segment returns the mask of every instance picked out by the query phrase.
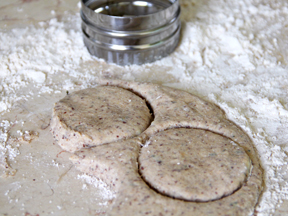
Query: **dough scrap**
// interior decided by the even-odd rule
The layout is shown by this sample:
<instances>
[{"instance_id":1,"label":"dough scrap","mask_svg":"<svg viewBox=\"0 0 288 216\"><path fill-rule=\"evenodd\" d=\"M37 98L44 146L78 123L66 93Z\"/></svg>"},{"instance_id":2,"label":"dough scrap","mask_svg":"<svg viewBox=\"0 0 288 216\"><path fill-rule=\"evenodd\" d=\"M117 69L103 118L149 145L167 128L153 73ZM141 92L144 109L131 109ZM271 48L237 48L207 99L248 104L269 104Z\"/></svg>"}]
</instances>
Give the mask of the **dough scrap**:
<instances>
[{"instance_id":1,"label":"dough scrap","mask_svg":"<svg viewBox=\"0 0 288 216\"><path fill-rule=\"evenodd\" d=\"M118 140L91 148L83 148L75 153L70 159L77 169L90 175L94 175L106 182L115 190L116 196L105 215L189 215L227 215L251 215L257 202L262 190L262 178L263 172L256 153L253 144L247 135L237 126L232 122L226 119L225 114L220 108L193 95L186 92L150 83L146 83L130 82L118 80L99 80L99 84L105 86L111 86L123 88L142 96L150 105L153 110L154 119L147 129L137 136L127 139ZM240 180L242 186L232 194L216 200L205 202L185 201L181 199L174 199L158 192L149 186L141 177L139 173L138 161L141 147L152 137L160 131L178 130L175 128L191 128L186 130L201 129L210 131L221 135L230 139L238 145L249 157L252 164L251 173L244 183Z\"/></svg>"},{"instance_id":2,"label":"dough scrap","mask_svg":"<svg viewBox=\"0 0 288 216\"><path fill-rule=\"evenodd\" d=\"M239 188L246 181L250 171L251 166L251 162L249 157L242 148L227 138L209 131L196 129L178 128L180 129L171 129L157 133L148 140L149 145L145 145L141 150L139 160L139 170L142 176L146 181L151 186L159 192L168 196L190 201L208 201L215 200L230 194Z\"/></svg>"},{"instance_id":3,"label":"dough scrap","mask_svg":"<svg viewBox=\"0 0 288 216\"><path fill-rule=\"evenodd\" d=\"M70 94L55 104L51 125L53 135L56 141L64 150L73 152L82 148L94 146L119 140L138 135L148 127L152 119L149 108L147 106L145 100L144 100L133 93L122 88L110 86L99 86L99 87L81 90Z\"/></svg>"}]
</instances>

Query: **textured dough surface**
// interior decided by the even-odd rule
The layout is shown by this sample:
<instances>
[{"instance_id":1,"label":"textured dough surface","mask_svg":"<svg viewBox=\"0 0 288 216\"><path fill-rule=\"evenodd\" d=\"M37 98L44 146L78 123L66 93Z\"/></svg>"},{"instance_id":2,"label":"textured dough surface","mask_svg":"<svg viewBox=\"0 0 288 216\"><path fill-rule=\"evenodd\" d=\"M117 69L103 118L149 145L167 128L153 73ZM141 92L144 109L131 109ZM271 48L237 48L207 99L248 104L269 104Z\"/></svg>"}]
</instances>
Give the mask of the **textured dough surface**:
<instances>
[{"instance_id":1,"label":"textured dough surface","mask_svg":"<svg viewBox=\"0 0 288 216\"><path fill-rule=\"evenodd\" d=\"M181 129L171 129L157 133L149 139L148 144L141 149L139 160L140 172L145 180L160 193L173 197L190 201L208 201L217 199L230 194L240 187L246 180L250 171L251 163L248 156L242 148L229 139L209 131L196 129L179 128Z\"/></svg>"},{"instance_id":2,"label":"textured dough surface","mask_svg":"<svg viewBox=\"0 0 288 216\"><path fill-rule=\"evenodd\" d=\"M142 132L149 126L151 119L151 114L144 100L131 92L121 88L109 86L99 86L99 87L82 90L70 94L55 104L51 126L54 137L59 145L65 150L68 151L73 152L84 147L94 146L138 135Z\"/></svg>"},{"instance_id":3,"label":"textured dough surface","mask_svg":"<svg viewBox=\"0 0 288 216\"><path fill-rule=\"evenodd\" d=\"M114 190L116 195L109 209L104 215L153 215L157 216L170 215L246 215L252 215L259 196L262 190L262 170L256 153L253 144L247 135L237 126L232 122L225 118L225 114L220 108L215 105L186 92L154 84L122 81L118 80L99 80L99 85L111 86L115 86L132 91L142 96L150 105L153 110L154 119L147 129L137 136L128 139L124 139L89 148L83 148L75 153L70 159L77 169L82 172L95 176L110 185ZM142 178L139 172L138 161L140 154L141 147L152 137L160 131L179 130L175 128L190 128L208 130L231 139L241 151L245 151L252 163L251 173L242 186L232 194L216 200L205 202L185 201L181 199L174 199L158 192L149 186ZM247 171L249 166L249 161L246 165ZM242 162L247 163L245 158Z\"/></svg>"}]
</instances>

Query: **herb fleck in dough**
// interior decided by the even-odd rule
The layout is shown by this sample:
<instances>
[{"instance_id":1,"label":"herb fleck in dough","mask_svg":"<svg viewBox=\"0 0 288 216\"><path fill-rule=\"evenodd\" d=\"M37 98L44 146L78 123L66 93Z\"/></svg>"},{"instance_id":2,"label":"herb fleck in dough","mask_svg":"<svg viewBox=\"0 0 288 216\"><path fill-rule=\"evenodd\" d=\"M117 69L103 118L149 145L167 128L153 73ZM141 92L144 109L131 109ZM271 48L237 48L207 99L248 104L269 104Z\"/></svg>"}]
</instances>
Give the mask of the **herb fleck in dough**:
<instances>
[{"instance_id":1,"label":"herb fleck in dough","mask_svg":"<svg viewBox=\"0 0 288 216\"><path fill-rule=\"evenodd\" d=\"M110 141L106 133L103 137L104 142L99 140L95 134L91 139L83 139L72 120L65 122L66 128L61 128L63 124L58 115L64 112L66 108L58 112L56 102L53 120L52 128L56 140L62 148L72 151L78 150L70 159L77 169L90 175L94 175L109 184L116 194L107 215L215 215L252 215L262 189L262 169L259 163L258 158L250 139L242 130L233 123L226 119L224 112L215 105L202 100L195 96L182 91L149 83L142 83L113 80L100 80L99 84L106 87L96 87L99 91L109 87L116 89L123 89L131 90L146 99L153 110L154 118L150 126L151 117L148 111L139 111L147 117L138 133L130 133L130 139L115 139ZM181 168L177 175L172 176L171 170L180 163L186 165L193 164L193 158L199 172L206 172L205 175L183 173ZM55 135L60 134L66 134L67 129L68 134L79 133L79 137L74 138L72 148L70 142L64 142ZM80 148L88 140L90 148ZM175 144L177 134L183 137ZM111 92L107 92L106 98L112 98ZM139 173L141 173L148 184L143 180ZM159 148L163 142L165 149ZM189 153L193 156L191 157L184 156ZM173 178L174 185L169 182ZM117 95L114 99L119 102ZM180 187L173 187L179 183ZM161 169L162 162L165 168ZM188 183L189 178L193 184ZM156 157L149 156L153 153ZM74 100L72 94L70 100ZM86 118L85 123L90 121ZM191 146L186 144L190 141ZM105 145L98 145L105 142ZM136 120L131 116L131 120ZM180 157L183 152L184 157ZM177 197L175 199L168 196ZM113 115L112 111L109 115Z\"/></svg>"}]
</instances>

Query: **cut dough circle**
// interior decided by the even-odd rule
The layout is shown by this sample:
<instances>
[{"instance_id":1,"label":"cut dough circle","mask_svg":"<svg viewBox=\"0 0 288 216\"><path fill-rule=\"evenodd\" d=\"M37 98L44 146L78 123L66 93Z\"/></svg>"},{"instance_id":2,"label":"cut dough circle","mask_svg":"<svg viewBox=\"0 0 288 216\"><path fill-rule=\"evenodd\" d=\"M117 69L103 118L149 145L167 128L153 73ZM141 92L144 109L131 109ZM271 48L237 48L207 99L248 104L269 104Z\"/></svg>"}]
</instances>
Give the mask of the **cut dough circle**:
<instances>
[{"instance_id":1,"label":"cut dough circle","mask_svg":"<svg viewBox=\"0 0 288 216\"><path fill-rule=\"evenodd\" d=\"M55 104L51 124L52 132L56 141L64 150L73 152L82 148L94 146L119 140L138 135L148 127L152 119L152 117L144 99L127 90L118 87L108 86L101 86L82 90L70 94Z\"/></svg>"},{"instance_id":2,"label":"cut dough circle","mask_svg":"<svg viewBox=\"0 0 288 216\"><path fill-rule=\"evenodd\" d=\"M170 129L165 131L159 132L150 138L147 145L142 148L139 159L140 168L140 172L147 183L160 193L176 198L192 201L209 201L221 198L232 193L240 187L246 180L251 168L251 162L249 157L242 148L228 138L209 131L197 129L180 128L178 129Z\"/></svg>"}]
</instances>

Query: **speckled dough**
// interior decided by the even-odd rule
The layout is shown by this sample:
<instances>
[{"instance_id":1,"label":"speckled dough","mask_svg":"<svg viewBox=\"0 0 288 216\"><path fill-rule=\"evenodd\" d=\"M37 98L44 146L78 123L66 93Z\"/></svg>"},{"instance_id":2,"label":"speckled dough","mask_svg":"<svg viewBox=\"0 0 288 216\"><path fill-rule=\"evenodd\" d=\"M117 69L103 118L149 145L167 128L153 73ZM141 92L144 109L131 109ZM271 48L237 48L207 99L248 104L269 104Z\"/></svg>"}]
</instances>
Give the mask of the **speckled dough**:
<instances>
[{"instance_id":1,"label":"speckled dough","mask_svg":"<svg viewBox=\"0 0 288 216\"><path fill-rule=\"evenodd\" d=\"M181 129L171 129L157 133L149 139L148 144L141 149L139 160L140 172L145 180L160 193L173 197L190 201L209 201L217 199L230 194L240 187L246 180L251 168L251 163L248 156L242 148L229 139L209 131L196 129L179 128Z\"/></svg>"},{"instance_id":2,"label":"speckled dough","mask_svg":"<svg viewBox=\"0 0 288 216\"><path fill-rule=\"evenodd\" d=\"M252 215L262 189L262 170L252 142L242 130L233 123L226 119L225 114L219 107L186 92L150 83L129 82L117 80L99 80L99 85L115 86L132 91L146 99L153 109L154 119L147 129L140 134L129 139L116 140L109 143L91 148L85 148L78 151L70 158L78 170L96 176L109 184L116 194L109 209L104 215L153 215L157 216L170 215L242 215ZM184 145L178 148L174 142L165 142L167 150L151 149L156 157L164 156L163 161L167 171L166 175L171 176L168 165L170 160L165 157L164 153L170 158L169 145L176 155L192 152L196 159L211 153L211 158L204 162L202 171L214 173L207 174L204 185L197 180L202 176L193 179L198 188L208 188L202 196L202 192L190 190L188 195L178 189L174 190L172 185L157 183L159 179L152 174L141 172L146 180L147 175L152 178L148 185L141 176L139 170L144 163L143 158L148 158L148 151L144 153L145 149L150 149L158 140L154 141L155 137L165 134L170 137L178 131L186 131L183 135L185 142L196 138L196 143L192 144L195 152ZM159 169L147 160L150 171L158 174ZM217 188L209 188L210 177L216 178ZM163 195L163 190L160 194L161 189L156 188L160 185L168 189L171 194ZM202 201L213 199L213 201L200 202L196 201L184 201L184 197ZM179 182L187 180L186 173L183 179L181 173L177 178ZM208 160L213 164L213 169L218 165L218 169L209 170ZM227 149L228 155L223 152L225 144L229 145ZM172 167L178 165L176 161L171 160ZM211 145L212 149L205 149L205 145ZM225 161L223 168L219 159ZM168 196L176 196L182 199L175 199ZM154 189L149 186L155 184ZM210 136L205 138L205 133ZM250 169L250 175L246 177ZM186 183L180 183L185 187ZM239 175L235 174L238 169ZM194 132L185 133L190 130ZM230 170L232 173L227 174ZM220 145L217 149L216 145ZM138 161L140 159L140 167ZM227 181L227 185L223 183Z\"/></svg>"},{"instance_id":3,"label":"speckled dough","mask_svg":"<svg viewBox=\"0 0 288 216\"><path fill-rule=\"evenodd\" d=\"M82 90L70 94L55 104L51 125L55 141L65 150L73 152L82 148L94 146L138 135L142 132L149 126L151 119L151 114L144 100L131 92L121 88L109 86L99 86L99 87Z\"/></svg>"}]
</instances>

